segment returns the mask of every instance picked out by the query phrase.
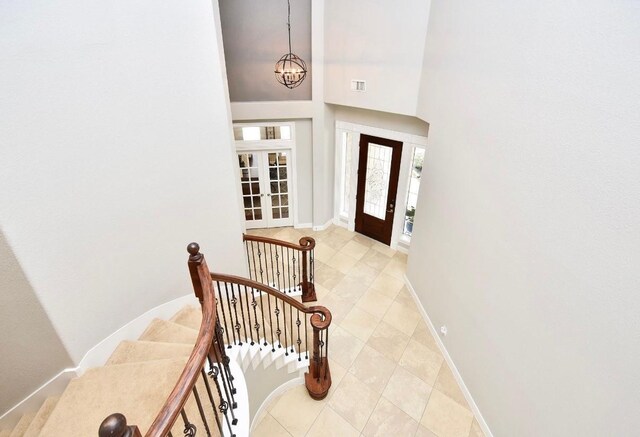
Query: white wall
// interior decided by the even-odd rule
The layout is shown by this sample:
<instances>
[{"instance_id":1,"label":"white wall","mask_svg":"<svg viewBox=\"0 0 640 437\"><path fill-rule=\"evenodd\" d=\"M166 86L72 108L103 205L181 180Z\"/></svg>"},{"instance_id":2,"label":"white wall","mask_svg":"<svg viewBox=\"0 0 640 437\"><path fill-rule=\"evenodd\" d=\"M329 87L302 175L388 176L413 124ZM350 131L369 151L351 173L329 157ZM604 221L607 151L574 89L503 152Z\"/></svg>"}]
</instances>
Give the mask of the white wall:
<instances>
[{"instance_id":1,"label":"white wall","mask_svg":"<svg viewBox=\"0 0 640 437\"><path fill-rule=\"evenodd\" d=\"M235 102L296 100L311 100L311 0L291 0L291 32L292 52L304 60L307 65L309 72L303 83L294 89L289 89L277 82L274 73L275 62L288 52L287 17L287 0L272 1L256 0L219 0L226 62L229 75L229 89L231 100Z\"/></svg>"},{"instance_id":2,"label":"white wall","mask_svg":"<svg viewBox=\"0 0 640 437\"><path fill-rule=\"evenodd\" d=\"M186 265L186 243L199 240L213 270L242 273L241 219L233 165L229 108L217 41L217 26L210 0L153 2L149 1L29 1L0 3L0 144L2 157L0 218L8 241L49 318L76 364L91 346L151 307L192 291Z\"/></svg>"},{"instance_id":3,"label":"white wall","mask_svg":"<svg viewBox=\"0 0 640 437\"><path fill-rule=\"evenodd\" d=\"M330 103L408 115L415 115L422 63L424 44L430 0L408 0L402 1L380 0L357 0L351 1L327 0L325 20L325 102ZM367 92L351 92L351 83L353 79L366 81Z\"/></svg>"},{"instance_id":4,"label":"white wall","mask_svg":"<svg viewBox=\"0 0 640 437\"><path fill-rule=\"evenodd\" d=\"M504 2L449 0L433 2L426 45L419 115L430 123L429 143L409 259L408 276L435 325L449 327L444 342L495 436L572 436L585 435L636 436L640 427L640 268L640 26L640 5L636 2L555 2L547 0Z\"/></svg>"}]
</instances>

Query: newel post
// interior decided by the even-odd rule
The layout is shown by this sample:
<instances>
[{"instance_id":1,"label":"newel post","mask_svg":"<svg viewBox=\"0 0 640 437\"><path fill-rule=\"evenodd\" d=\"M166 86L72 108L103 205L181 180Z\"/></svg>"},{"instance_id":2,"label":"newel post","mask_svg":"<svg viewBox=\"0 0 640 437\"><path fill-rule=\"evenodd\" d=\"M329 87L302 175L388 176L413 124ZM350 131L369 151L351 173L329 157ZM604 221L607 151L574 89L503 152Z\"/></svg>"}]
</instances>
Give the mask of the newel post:
<instances>
[{"instance_id":1,"label":"newel post","mask_svg":"<svg viewBox=\"0 0 640 437\"><path fill-rule=\"evenodd\" d=\"M331 377L328 359L328 328L331 322L331 314L325 307L312 307L311 309L318 312L311 316L310 321L313 331L313 348L309 368L309 372L305 373L305 385L310 396L316 400L321 400L325 398L331 386Z\"/></svg>"},{"instance_id":2,"label":"newel post","mask_svg":"<svg viewBox=\"0 0 640 437\"><path fill-rule=\"evenodd\" d=\"M140 432L137 426L128 426L126 418L123 414L115 413L104 419L99 428L99 437L142 437Z\"/></svg>"},{"instance_id":3,"label":"newel post","mask_svg":"<svg viewBox=\"0 0 640 437\"><path fill-rule=\"evenodd\" d=\"M304 237L299 240L299 244L304 247L301 252L302 274L301 282L302 294L302 302L306 302L317 301L313 279L314 270L313 261L313 250L315 246L315 240L310 237Z\"/></svg>"}]
</instances>

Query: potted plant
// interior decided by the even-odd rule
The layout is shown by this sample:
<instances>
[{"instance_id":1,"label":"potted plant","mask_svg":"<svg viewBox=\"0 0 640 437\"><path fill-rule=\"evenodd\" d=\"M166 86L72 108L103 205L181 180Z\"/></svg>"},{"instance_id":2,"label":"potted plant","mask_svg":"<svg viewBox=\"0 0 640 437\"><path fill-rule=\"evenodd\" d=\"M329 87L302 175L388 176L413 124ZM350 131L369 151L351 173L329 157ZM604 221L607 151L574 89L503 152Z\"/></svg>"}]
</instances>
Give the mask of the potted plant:
<instances>
[{"instance_id":1,"label":"potted plant","mask_svg":"<svg viewBox=\"0 0 640 437\"><path fill-rule=\"evenodd\" d=\"M415 213L415 207L411 206L406 210L405 215L405 232L410 235L412 232L413 225Z\"/></svg>"}]
</instances>

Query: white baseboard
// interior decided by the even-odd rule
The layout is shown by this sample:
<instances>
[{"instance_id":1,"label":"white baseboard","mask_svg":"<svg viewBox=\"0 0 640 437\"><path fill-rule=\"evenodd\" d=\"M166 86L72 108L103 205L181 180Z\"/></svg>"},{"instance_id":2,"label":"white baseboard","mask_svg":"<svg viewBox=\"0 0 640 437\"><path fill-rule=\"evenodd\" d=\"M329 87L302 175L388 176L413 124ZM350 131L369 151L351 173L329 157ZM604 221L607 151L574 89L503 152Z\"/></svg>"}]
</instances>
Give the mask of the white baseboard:
<instances>
[{"instance_id":1,"label":"white baseboard","mask_svg":"<svg viewBox=\"0 0 640 437\"><path fill-rule=\"evenodd\" d=\"M436 342L446 362L449 366L456 380L479 425L486 437L494 437L491 432L478 407L463 380L459 372L445 346L439 334L418 297L411 283L405 273L404 281L412 297L424 320Z\"/></svg>"},{"instance_id":2,"label":"white baseboard","mask_svg":"<svg viewBox=\"0 0 640 437\"><path fill-rule=\"evenodd\" d=\"M129 322L90 349L81 360L77 367L64 370L36 390L19 403L0 416L0 429L13 428L23 414L29 412L36 412L40 407L47 397L58 396L63 392L71 379L82 375L88 368L103 366L120 342L126 340L134 340L139 337L154 318L168 319L184 306L189 305L199 305L198 301L192 293L157 306Z\"/></svg>"},{"instance_id":3,"label":"white baseboard","mask_svg":"<svg viewBox=\"0 0 640 437\"><path fill-rule=\"evenodd\" d=\"M70 368L64 370L45 383L19 403L3 414L0 418L0 429L12 429L19 421L23 414L36 412L48 397L54 396L58 396L64 391L71 379L77 376L76 368Z\"/></svg>"},{"instance_id":4,"label":"white baseboard","mask_svg":"<svg viewBox=\"0 0 640 437\"><path fill-rule=\"evenodd\" d=\"M267 396L258 409L255 414L251 426L249 435L251 435L255 429L256 426L260 420L263 412L272 401L278 396L293 387L300 385L304 385L304 377L299 377L290 380L286 382L278 387Z\"/></svg>"},{"instance_id":5,"label":"white baseboard","mask_svg":"<svg viewBox=\"0 0 640 437\"><path fill-rule=\"evenodd\" d=\"M313 228L313 224L311 223L297 223L299 224L295 224L294 227L296 229L304 229Z\"/></svg>"},{"instance_id":6,"label":"white baseboard","mask_svg":"<svg viewBox=\"0 0 640 437\"><path fill-rule=\"evenodd\" d=\"M313 226L313 230L316 231L322 231L326 229L334 223L333 217L332 219L330 219L325 223L322 225L317 226Z\"/></svg>"}]
</instances>

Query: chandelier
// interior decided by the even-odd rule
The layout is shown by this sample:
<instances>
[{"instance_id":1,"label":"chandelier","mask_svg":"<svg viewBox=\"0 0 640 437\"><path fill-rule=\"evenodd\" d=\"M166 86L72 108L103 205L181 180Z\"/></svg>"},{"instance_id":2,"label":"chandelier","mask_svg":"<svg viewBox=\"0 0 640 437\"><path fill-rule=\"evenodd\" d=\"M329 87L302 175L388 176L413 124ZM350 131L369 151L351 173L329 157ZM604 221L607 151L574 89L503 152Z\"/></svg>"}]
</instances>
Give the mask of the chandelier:
<instances>
[{"instance_id":1,"label":"chandelier","mask_svg":"<svg viewBox=\"0 0 640 437\"><path fill-rule=\"evenodd\" d=\"M292 54L291 45L290 0L287 0L288 8L288 18L287 25L288 33L289 51L278 60L275 65L275 76L278 82L290 89L295 88L301 84L305 78L307 73L306 63L298 56L293 53Z\"/></svg>"}]
</instances>

